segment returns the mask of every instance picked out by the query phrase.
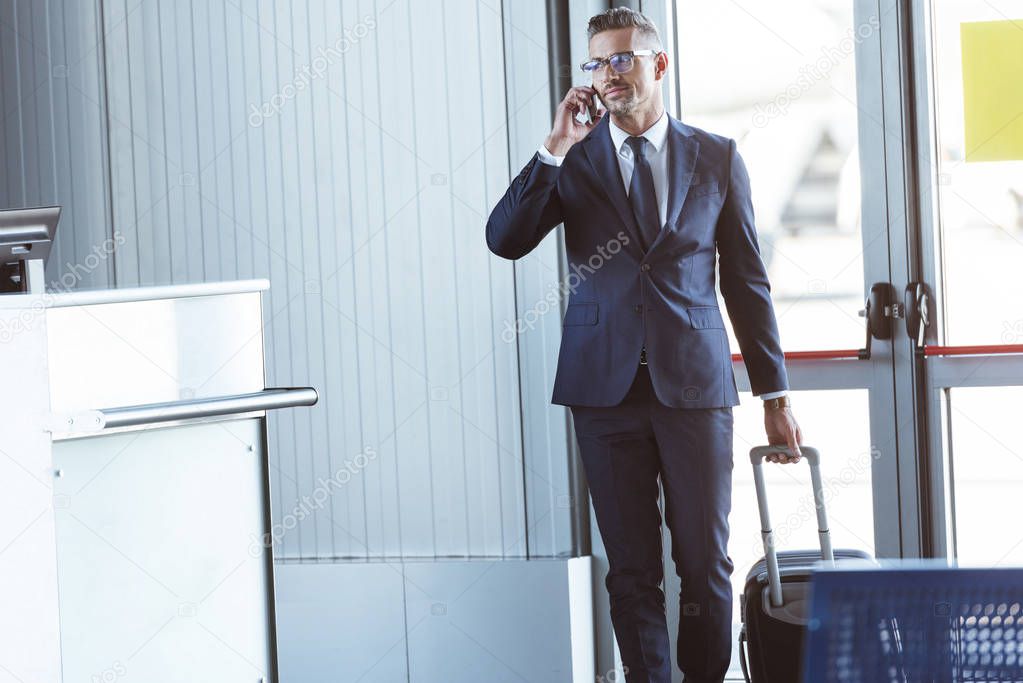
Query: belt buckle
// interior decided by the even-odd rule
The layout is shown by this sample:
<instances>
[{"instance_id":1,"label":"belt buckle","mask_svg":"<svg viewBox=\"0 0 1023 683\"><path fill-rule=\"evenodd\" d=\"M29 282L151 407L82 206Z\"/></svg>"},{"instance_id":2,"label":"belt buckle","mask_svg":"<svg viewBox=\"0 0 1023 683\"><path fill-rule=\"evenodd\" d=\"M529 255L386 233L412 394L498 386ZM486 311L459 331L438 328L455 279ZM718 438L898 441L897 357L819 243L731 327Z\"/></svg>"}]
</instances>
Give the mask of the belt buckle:
<instances>
[{"instance_id":1,"label":"belt buckle","mask_svg":"<svg viewBox=\"0 0 1023 683\"><path fill-rule=\"evenodd\" d=\"M640 365L647 365L647 361L645 345L641 350L640 361Z\"/></svg>"}]
</instances>

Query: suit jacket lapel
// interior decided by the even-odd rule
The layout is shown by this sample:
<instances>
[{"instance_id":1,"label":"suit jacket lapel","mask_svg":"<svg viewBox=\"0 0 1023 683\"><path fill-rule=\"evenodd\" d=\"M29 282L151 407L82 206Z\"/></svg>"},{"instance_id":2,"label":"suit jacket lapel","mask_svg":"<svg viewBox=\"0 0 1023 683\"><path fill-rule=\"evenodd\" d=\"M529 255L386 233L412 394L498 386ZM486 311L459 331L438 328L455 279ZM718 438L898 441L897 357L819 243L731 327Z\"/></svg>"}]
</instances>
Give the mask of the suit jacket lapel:
<instances>
[{"instance_id":1,"label":"suit jacket lapel","mask_svg":"<svg viewBox=\"0 0 1023 683\"><path fill-rule=\"evenodd\" d=\"M667 219L650 249L651 252L661 241L678 219L690 185L696 182L695 171L699 149L699 144L689 127L669 115L669 128L667 137L668 151L668 196ZM631 233L638 252L641 253L638 226L621 177L620 169L609 131L609 114L605 116L585 140L584 151L601 184L620 217Z\"/></svg>"},{"instance_id":2,"label":"suit jacket lapel","mask_svg":"<svg viewBox=\"0 0 1023 683\"><path fill-rule=\"evenodd\" d=\"M668 180L667 184L668 194L667 219L650 249L651 252L664 238L677 222L688 193L689 187L697 182L695 171L700 145L689 127L669 115L669 126L667 138L668 152Z\"/></svg>"},{"instance_id":3,"label":"suit jacket lapel","mask_svg":"<svg viewBox=\"0 0 1023 683\"><path fill-rule=\"evenodd\" d=\"M630 244L636 244L637 253L642 254L638 239L639 235L638 226L621 177L621 172L609 130L609 115L605 115L591 133L585 140L584 151L602 186L621 219L626 225L632 237Z\"/></svg>"}]
</instances>

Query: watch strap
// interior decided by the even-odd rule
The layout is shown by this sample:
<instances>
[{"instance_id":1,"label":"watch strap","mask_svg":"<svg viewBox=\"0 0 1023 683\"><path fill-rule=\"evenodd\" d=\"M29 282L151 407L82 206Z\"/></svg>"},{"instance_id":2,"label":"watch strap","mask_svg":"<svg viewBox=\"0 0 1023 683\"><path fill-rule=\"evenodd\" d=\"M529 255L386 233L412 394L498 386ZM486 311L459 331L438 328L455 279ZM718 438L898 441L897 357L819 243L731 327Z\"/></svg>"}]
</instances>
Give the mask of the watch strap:
<instances>
[{"instance_id":1,"label":"watch strap","mask_svg":"<svg viewBox=\"0 0 1023 683\"><path fill-rule=\"evenodd\" d=\"M788 395L784 395L779 397L764 400L764 409L780 409L784 407L791 407L791 401Z\"/></svg>"}]
</instances>

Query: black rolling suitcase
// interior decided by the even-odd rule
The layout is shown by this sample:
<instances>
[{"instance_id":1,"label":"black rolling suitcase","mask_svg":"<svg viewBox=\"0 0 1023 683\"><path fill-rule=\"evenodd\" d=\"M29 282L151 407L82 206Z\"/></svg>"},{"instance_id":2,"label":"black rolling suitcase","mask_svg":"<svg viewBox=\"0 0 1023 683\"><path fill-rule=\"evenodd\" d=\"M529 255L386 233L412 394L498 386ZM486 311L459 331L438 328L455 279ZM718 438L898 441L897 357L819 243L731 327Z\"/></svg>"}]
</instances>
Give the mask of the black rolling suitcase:
<instances>
[{"instance_id":1,"label":"black rolling suitcase","mask_svg":"<svg viewBox=\"0 0 1023 683\"><path fill-rule=\"evenodd\" d=\"M763 459L767 454L778 452L788 453L788 447L761 446L751 449L750 457L753 468L765 552L765 556L754 565L747 575L743 593L740 598L742 624L738 645L741 664L747 683L798 683L802 680L803 644L809 607L809 579L815 565L823 561L830 564L839 561L873 561L869 553L852 549L832 550L823 494L819 452L812 447L800 446L803 456L809 464L817 517L821 551L799 550L776 552L769 515L763 473Z\"/></svg>"}]
</instances>

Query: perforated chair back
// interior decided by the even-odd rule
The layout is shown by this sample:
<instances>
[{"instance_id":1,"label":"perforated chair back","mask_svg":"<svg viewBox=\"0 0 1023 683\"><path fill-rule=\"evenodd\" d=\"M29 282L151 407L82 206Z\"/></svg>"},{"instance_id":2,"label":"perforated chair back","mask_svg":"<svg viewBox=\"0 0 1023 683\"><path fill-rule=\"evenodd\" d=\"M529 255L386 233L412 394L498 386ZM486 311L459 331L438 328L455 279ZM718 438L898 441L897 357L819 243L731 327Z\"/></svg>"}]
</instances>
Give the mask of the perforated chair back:
<instances>
[{"instance_id":1,"label":"perforated chair back","mask_svg":"<svg viewBox=\"0 0 1023 683\"><path fill-rule=\"evenodd\" d=\"M940 568L823 569L812 576L810 616L804 652L804 683L900 683L1023 682L1023 568L964 569Z\"/></svg>"}]
</instances>

